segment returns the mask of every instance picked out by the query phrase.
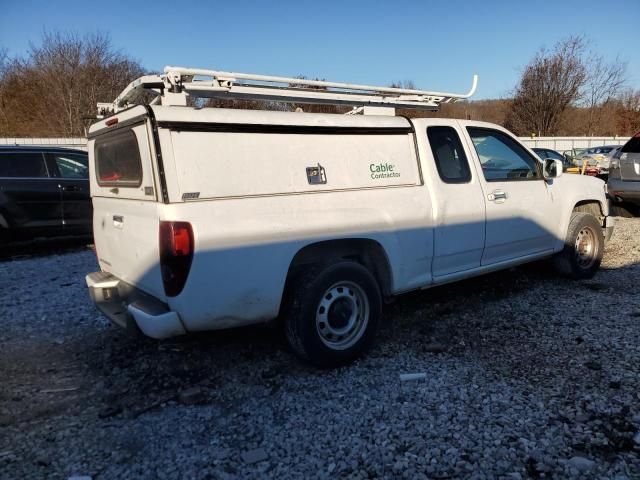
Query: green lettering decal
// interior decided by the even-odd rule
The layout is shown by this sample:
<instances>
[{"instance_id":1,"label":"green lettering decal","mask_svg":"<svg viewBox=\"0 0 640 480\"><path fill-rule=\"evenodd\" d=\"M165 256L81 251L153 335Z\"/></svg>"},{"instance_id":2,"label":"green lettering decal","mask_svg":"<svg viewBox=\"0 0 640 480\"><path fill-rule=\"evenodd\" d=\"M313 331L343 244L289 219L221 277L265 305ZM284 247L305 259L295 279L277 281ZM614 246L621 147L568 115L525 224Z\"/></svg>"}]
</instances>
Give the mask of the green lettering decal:
<instances>
[{"instance_id":1,"label":"green lettering decal","mask_svg":"<svg viewBox=\"0 0 640 480\"><path fill-rule=\"evenodd\" d=\"M395 178L400 177L400 173L394 171L396 165L390 164L385 162L385 163L374 164L370 164L369 167L371 174L371 178L374 179Z\"/></svg>"}]
</instances>

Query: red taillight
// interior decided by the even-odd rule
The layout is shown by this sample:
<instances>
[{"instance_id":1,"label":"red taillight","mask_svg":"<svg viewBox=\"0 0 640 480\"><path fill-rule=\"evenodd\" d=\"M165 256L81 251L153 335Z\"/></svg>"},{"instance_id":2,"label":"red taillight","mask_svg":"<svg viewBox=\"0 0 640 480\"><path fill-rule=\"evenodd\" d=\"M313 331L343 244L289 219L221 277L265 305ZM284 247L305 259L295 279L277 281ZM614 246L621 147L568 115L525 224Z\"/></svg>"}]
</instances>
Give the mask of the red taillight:
<instances>
[{"instance_id":1,"label":"red taillight","mask_svg":"<svg viewBox=\"0 0 640 480\"><path fill-rule=\"evenodd\" d=\"M164 288L166 295L170 297L177 296L183 289L187 279L192 261L194 246L194 240L192 228L190 224L186 222L161 221L159 231L160 263Z\"/></svg>"},{"instance_id":2,"label":"red taillight","mask_svg":"<svg viewBox=\"0 0 640 480\"><path fill-rule=\"evenodd\" d=\"M113 117L113 118L106 120L105 124L107 125L105 126L112 126L117 124L119 120L117 117Z\"/></svg>"}]
</instances>

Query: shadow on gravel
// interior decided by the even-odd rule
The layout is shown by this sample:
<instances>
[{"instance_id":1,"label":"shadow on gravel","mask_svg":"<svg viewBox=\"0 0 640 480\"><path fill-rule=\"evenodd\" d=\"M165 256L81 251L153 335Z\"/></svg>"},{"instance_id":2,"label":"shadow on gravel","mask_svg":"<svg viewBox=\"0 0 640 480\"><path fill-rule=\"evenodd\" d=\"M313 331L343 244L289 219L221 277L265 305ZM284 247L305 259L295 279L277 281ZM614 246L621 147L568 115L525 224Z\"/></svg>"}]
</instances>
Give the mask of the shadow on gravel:
<instances>
[{"instance_id":1,"label":"shadow on gravel","mask_svg":"<svg viewBox=\"0 0 640 480\"><path fill-rule=\"evenodd\" d=\"M162 341L129 336L115 326L105 334L83 338L76 347L85 360L95 385L93 389L106 417L124 412L136 417L171 401L180 401L182 393L195 387L209 392L232 382L248 385L263 385L276 394L284 381L293 377L331 376L332 372L318 370L303 363L290 352L281 329L275 326L255 326L195 334ZM444 345L442 350L454 354L459 353L457 328L465 328L464 324L456 326L456 322L479 302L496 301L530 288L532 283L552 277L547 264L539 263L423 291L403 295L385 309L385 321L381 329L379 342L358 365L380 365L380 361L403 352L414 352L420 355L434 355L433 342ZM216 403L223 411L234 411L247 399L237 398L212 399L211 395L196 395L195 403Z\"/></svg>"},{"instance_id":2,"label":"shadow on gravel","mask_svg":"<svg viewBox=\"0 0 640 480\"><path fill-rule=\"evenodd\" d=\"M640 206L624 202L620 203L610 203L610 215L612 216L624 218L632 218L640 216Z\"/></svg>"},{"instance_id":3,"label":"shadow on gravel","mask_svg":"<svg viewBox=\"0 0 640 480\"><path fill-rule=\"evenodd\" d=\"M214 403L224 412L234 411L248 399L242 397L234 398L227 396L217 399L201 392L212 392L228 383L264 385L274 393L280 389L281 382L285 377L322 375L326 373L316 370L301 363L289 352L280 330L262 326L252 326L237 329L202 333L161 341L140 337L131 337L115 326L107 334L79 340L78 350L85 359L93 384L90 388L102 408L100 415L106 417L126 411L127 415L134 418L153 410L168 402L179 401L186 404ZM193 397L184 399L185 392ZM193 395L193 388L198 392Z\"/></svg>"},{"instance_id":4,"label":"shadow on gravel","mask_svg":"<svg viewBox=\"0 0 640 480\"><path fill-rule=\"evenodd\" d=\"M304 398L325 405L364 401L378 408L381 418L402 433L439 415L422 383L400 384L398 373L424 372L437 379L443 405L449 409L446 431L462 422L453 413L473 411L461 394L468 391L480 408L495 409L497 419L503 406L520 414L524 422L533 421L532 435L551 428L567 440L562 451L550 449L556 457L586 456L612 463L635 454L638 360L640 310L632 288L624 289L616 281L637 284L639 269L604 268L594 279L576 282L559 278L544 261L401 296L386 307L379 339L368 355L351 366L335 371L319 371L304 364L290 353L280 329L260 326L204 333L162 341L127 336L119 327L104 327L99 313L90 304L83 285L70 287L54 318L67 323L58 344L44 320L35 326L43 328L26 337L20 356L6 357L4 372L18 372L11 389L0 391L0 410L8 405L4 427L35 432L19 438L20 455L56 444L58 432L70 431L65 440L75 448L83 441L93 448L86 471L96 472L115 461L109 456L123 441L125 462L147 461L143 456L166 451L150 437L139 436L152 427L179 440L179 428L194 429L193 444L182 445L183 451L202 447L217 434L234 454L262 444L264 424L270 429L291 428L286 417L292 413L292 398ZM22 255L39 256L87 248L82 244L64 244L24 250ZM523 463L530 478L551 477L537 467L539 462L521 449L515 464ZM49 276L38 280L48 285L38 293L44 310L61 294ZM314 421L319 407L310 401L293 415ZM32 465L24 459L25 469L67 468L71 460L64 458L51 466ZM216 464L237 468L239 461L232 456ZM68 445L61 443L48 454L56 458ZM263 411L255 407L256 400L270 408ZM26 275L20 287L26 287L32 279ZM68 306L82 304L84 309L73 311ZM399 416L384 416L387 411L401 412ZM109 460L100 459L95 452L103 452ZM625 236L615 245L627 245ZM181 408L199 404L203 408ZM28 365L13 369L16 363Z\"/></svg>"},{"instance_id":5,"label":"shadow on gravel","mask_svg":"<svg viewBox=\"0 0 640 480\"><path fill-rule=\"evenodd\" d=\"M54 254L59 254L68 253L93 248L93 238L89 236L64 237L49 239L40 239L21 242L14 242L3 245L0 249L0 261L10 261L33 257L42 257Z\"/></svg>"}]
</instances>

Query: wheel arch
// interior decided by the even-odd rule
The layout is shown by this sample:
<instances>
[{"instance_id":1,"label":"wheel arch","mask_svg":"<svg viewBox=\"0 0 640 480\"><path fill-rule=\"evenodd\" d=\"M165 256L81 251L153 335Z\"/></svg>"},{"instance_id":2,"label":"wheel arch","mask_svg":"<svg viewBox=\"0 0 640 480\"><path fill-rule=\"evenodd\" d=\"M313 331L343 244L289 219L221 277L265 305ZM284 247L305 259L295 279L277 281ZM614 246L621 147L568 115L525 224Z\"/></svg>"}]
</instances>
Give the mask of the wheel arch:
<instances>
[{"instance_id":1,"label":"wheel arch","mask_svg":"<svg viewBox=\"0 0 640 480\"><path fill-rule=\"evenodd\" d=\"M595 217L602 223L608 211L608 206L602 204L601 199L595 198L579 198L571 201L567 207L564 214L562 218L562 227L560 231L560 237L557 238L555 252L559 252L564 248L565 238L571 219L572 214L576 212L592 214Z\"/></svg>"},{"instance_id":2,"label":"wheel arch","mask_svg":"<svg viewBox=\"0 0 640 480\"><path fill-rule=\"evenodd\" d=\"M579 201L574 205L572 212L576 212L589 213L597 218L602 219L605 215L606 210L599 200L595 199L588 199Z\"/></svg>"},{"instance_id":3,"label":"wheel arch","mask_svg":"<svg viewBox=\"0 0 640 480\"><path fill-rule=\"evenodd\" d=\"M297 251L290 263L287 275L287 284L305 265L331 263L340 260L351 260L361 264L372 272L384 296L389 296L393 290L393 274L388 256L384 248L378 241L368 238L345 238L339 239L319 241L306 245Z\"/></svg>"}]
</instances>

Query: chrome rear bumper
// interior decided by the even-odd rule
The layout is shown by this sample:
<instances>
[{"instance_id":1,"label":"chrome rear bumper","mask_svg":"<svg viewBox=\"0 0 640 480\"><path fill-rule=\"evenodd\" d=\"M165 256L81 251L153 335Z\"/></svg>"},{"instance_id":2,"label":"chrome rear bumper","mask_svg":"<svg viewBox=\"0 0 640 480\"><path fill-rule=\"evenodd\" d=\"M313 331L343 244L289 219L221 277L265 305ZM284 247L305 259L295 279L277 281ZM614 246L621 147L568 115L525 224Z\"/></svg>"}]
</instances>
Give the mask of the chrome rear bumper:
<instances>
[{"instance_id":1,"label":"chrome rear bumper","mask_svg":"<svg viewBox=\"0 0 640 480\"><path fill-rule=\"evenodd\" d=\"M106 272L93 272L85 277L90 295L97 308L115 324L133 333L141 331L146 335L153 338L160 339L185 334L186 332L177 313L170 310L167 304Z\"/></svg>"}]
</instances>

